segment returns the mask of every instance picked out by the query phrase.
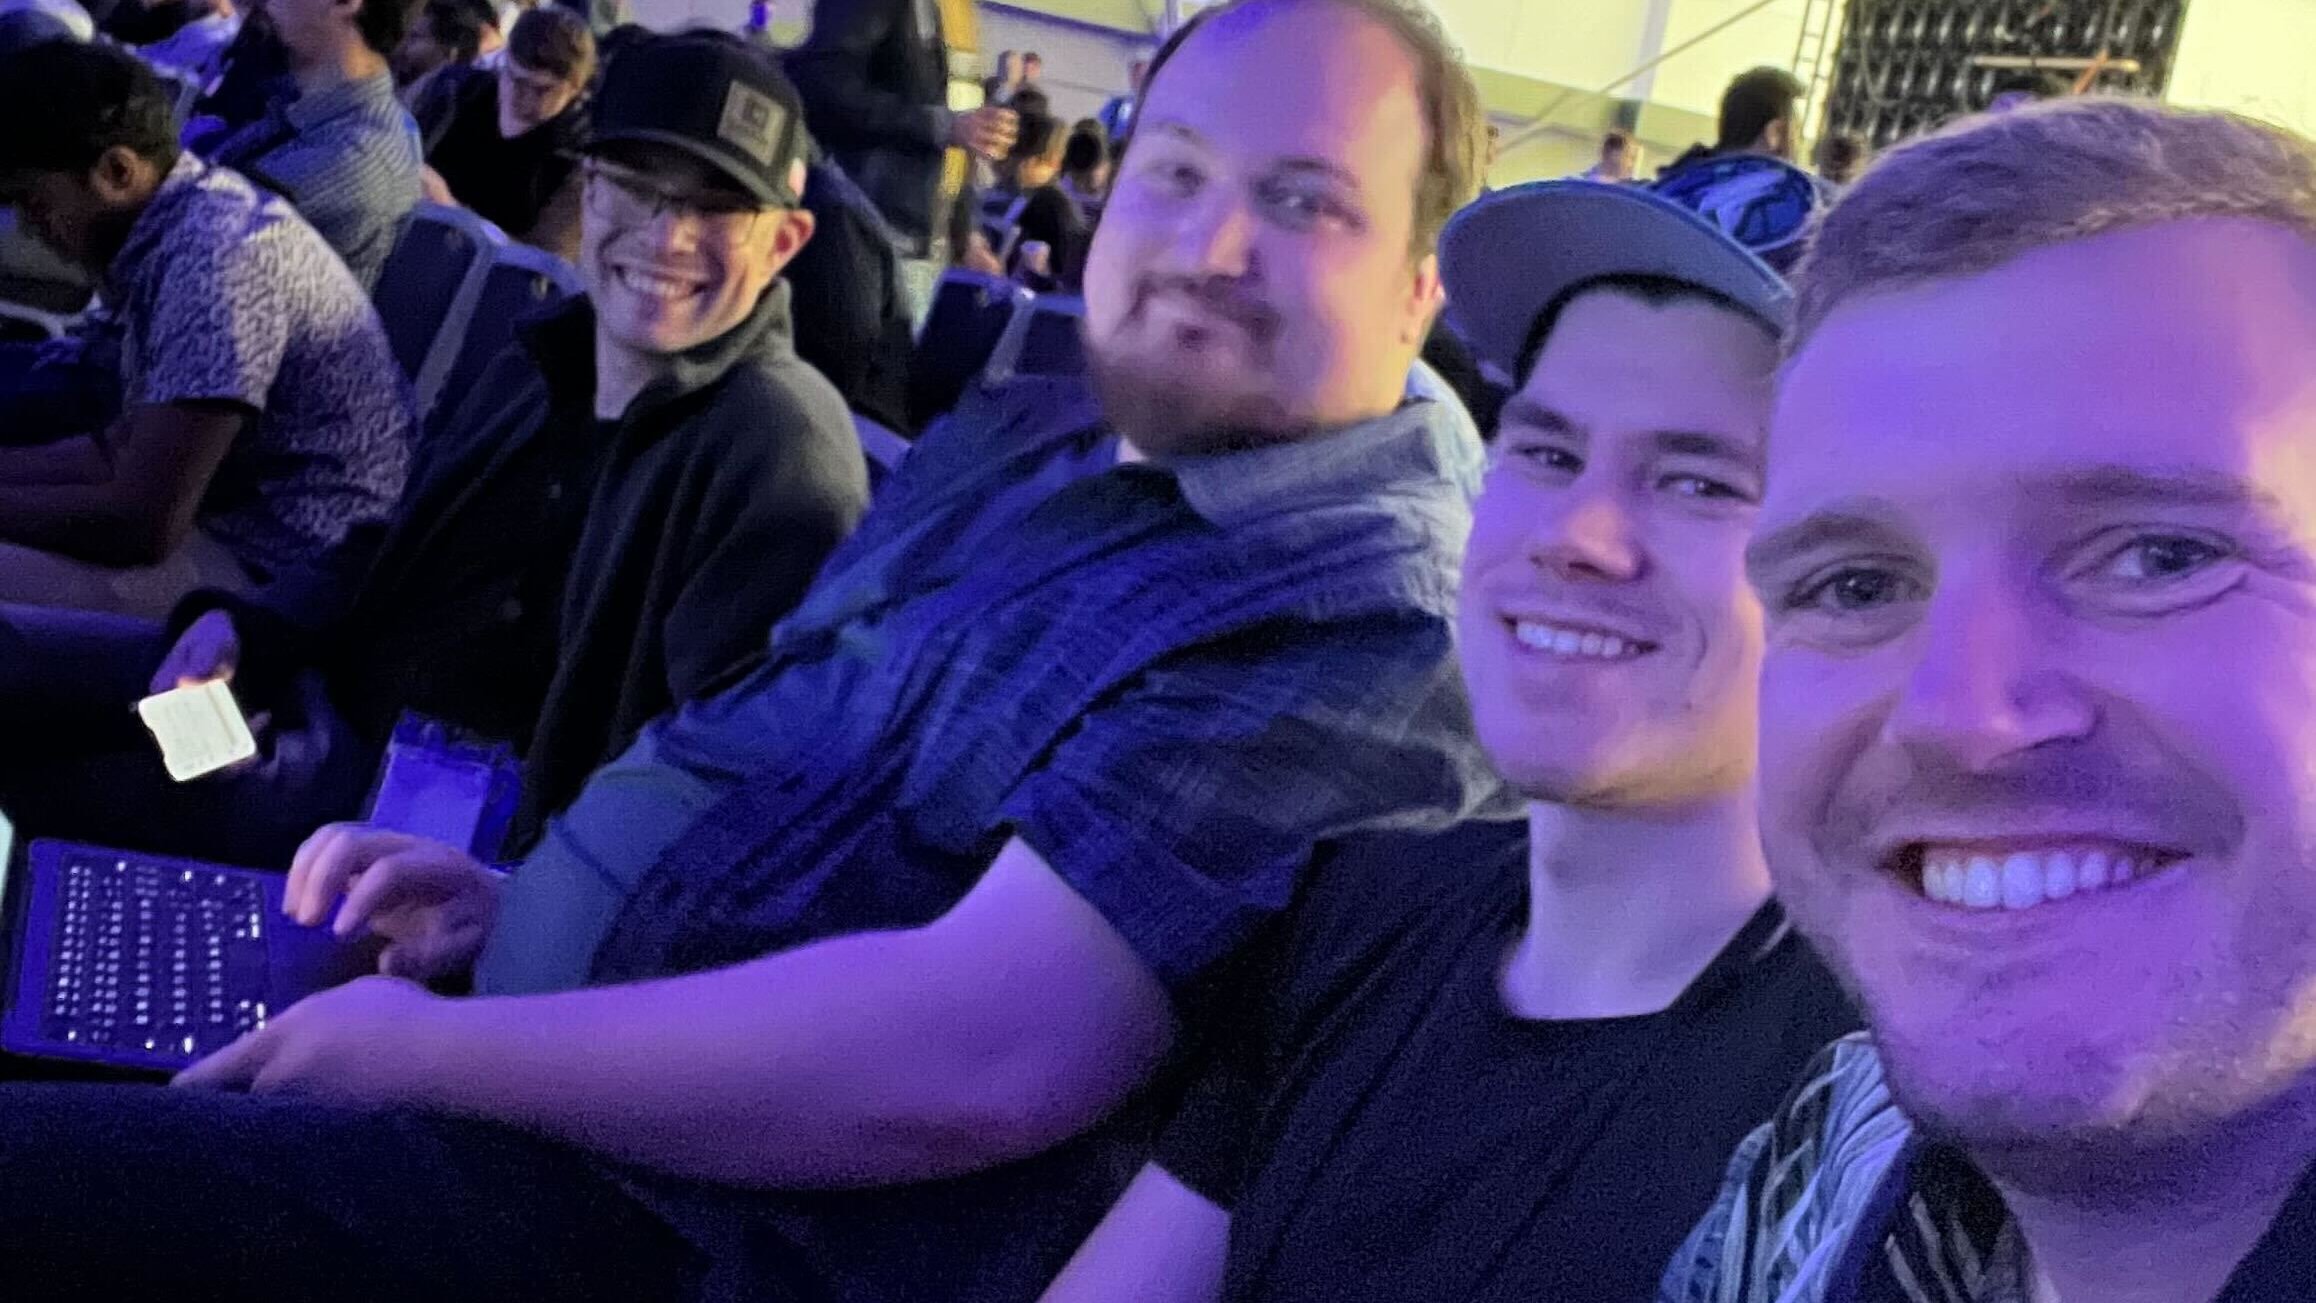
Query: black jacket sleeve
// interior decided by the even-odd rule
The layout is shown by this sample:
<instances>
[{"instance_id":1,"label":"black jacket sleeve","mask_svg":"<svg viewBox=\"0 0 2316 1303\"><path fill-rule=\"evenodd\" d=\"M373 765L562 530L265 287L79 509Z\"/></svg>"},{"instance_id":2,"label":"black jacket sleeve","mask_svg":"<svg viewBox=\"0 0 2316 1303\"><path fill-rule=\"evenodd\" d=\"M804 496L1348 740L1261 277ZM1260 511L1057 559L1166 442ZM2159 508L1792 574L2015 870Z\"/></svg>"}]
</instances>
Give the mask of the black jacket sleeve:
<instances>
[{"instance_id":1,"label":"black jacket sleeve","mask_svg":"<svg viewBox=\"0 0 2316 1303\"><path fill-rule=\"evenodd\" d=\"M762 411L773 420L729 429L731 445L706 496L693 504L693 547L679 591L661 616L670 700L680 703L695 698L766 646L772 626L797 604L827 557L866 511L868 490L865 463L850 422L840 406L788 402L764 376L750 376L745 382L764 386L757 395L733 395L734 409Z\"/></svg>"},{"instance_id":2,"label":"black jacket sleeve","mask_svg":"<svg viewBox=\"0 0 2316 1303\"><path fill-rule=\"evenodd\" d=\"M279 575L249 595L214 589L197 590L178 602L166 623L173 643L201 616L220 609L232 617L242 653L234 674L236 690L246 703L273 702L301 670L316 664L329 640L340 631L361 589L368 561L374 557L381 531L373 527L369 538L350 537L341 552L345 560L328 568L294 571Z\"/></svg>"},{"instance_id":3,"label":"black jacket sleeve","mask_svg":"<svg viewBox=\"0 0 2316 1303\"><path fill-rule=\"evenodd\" d=\"M943 106L916 102L875 82L870 69L884 43L901 38L908 0L817 0L808 39L788 56L785 69L805 104L808 128L821 145L837 150L879 148L935 152L947 146L950 116Z\"/></svg>"}]
</instances>

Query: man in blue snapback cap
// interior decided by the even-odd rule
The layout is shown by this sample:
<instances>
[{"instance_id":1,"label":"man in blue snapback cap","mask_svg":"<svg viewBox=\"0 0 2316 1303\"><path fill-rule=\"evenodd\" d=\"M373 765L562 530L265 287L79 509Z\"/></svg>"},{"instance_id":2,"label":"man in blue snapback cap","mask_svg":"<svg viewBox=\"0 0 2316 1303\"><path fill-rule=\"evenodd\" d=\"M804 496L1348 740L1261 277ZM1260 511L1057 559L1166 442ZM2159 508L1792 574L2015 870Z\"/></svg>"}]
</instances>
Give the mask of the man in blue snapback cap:
<instances>
[{"instance_id":1,"label":"man in blue snapback cap","mask_svg":"<svg viewBox=\"0 0 2316 1303\"><path fill-rule=\"evenodd\" d=\"M1771 900L1755 822L1753 729L1763 616L1743 577L1743 546L1761 494L1762 442L1788 293L1777 275L1692 210L1641 189L1579 181L1524 186L1486 196L1448 225L1441 254L1451 314L1480 357L1521 382L1504 412L1463 572L1458 649L1482 746L1529 807L1525 820L1471 823L1444 835L1353 840L1331 857L1289 920L1233 1029L1219 1039L1148 1167L1052 1291L1047 1303L1103 1301L1642 1300L1716 1182L1719 1163L1823 1040L1855 1025L1854 1013Z\"/></svg>"}]
</instances>

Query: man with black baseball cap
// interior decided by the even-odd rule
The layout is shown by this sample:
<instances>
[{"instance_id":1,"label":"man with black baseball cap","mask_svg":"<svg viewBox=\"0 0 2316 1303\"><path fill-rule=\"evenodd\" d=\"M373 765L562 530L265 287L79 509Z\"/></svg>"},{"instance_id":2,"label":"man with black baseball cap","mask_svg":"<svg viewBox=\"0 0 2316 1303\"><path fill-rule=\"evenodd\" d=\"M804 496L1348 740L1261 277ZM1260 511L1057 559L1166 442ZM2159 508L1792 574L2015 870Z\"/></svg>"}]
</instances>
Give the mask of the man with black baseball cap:
<instances>
[{"instance_id":1,"label":"man with black baseball cap","mask_svg":"<svg viewBox=\"0 0 2316 1303\"><path fill-rule=\"evenodd\" d=\"M799 194L806 144L794 98L770 54L717 34L657 38L623 53L607 75L587 151L583 249L588 294L532 320L427 440L375 567L357 586L338 575L293 574L250 597L197 593L169 623L61 633L28 611L0 620L0 644L25 643L0 687L0 713L52 737L85 740L66 764L47 746L34 764L0 766L0 791L43 832L83 833L119 844L278 864L319 825L355 814L398 717L411 710L518 749L525 778L512 838L519 848L652 718L696 695L754 653L866 507L866 468L844 401L792 348L788 289L778 274L813 231ZM127 705L146 691L225 677L249 711L268 711L275 735L259 763L177 785L128 726ZM82 686L60 692L38 666L52 658Z\"/></svg>"},{"instance_id":2,"label":"man with black baseball cap","mask_svg":"<svg viewBox=\"0 0 2316 1303\"><path fill-rule=\"evenodd\" d=\"M1837 987L1771 902L1751 791L1762 610L1743 579L1743 547L1762 489L1760 462L1778 340L1791 300L1777 274L1695 211L1638 187L1571 180L1496 191L1460 213L1442 237L1442 271L1455 324L1480 357L1521 382L1503 414L1462 574L1458 650L1481 745L1528 806L1526 819L1470 823L1442 835L1354 839L1335 850L1282 931L1231 1032L1219 1038L1147 1169L1048 1296L1048 1303L1331 1303L1522 1299L1640 1303L1718 1181L1721 1159L1771 1109L1820 1041L1857 1025Z\"/></svg>"}]
</instances>

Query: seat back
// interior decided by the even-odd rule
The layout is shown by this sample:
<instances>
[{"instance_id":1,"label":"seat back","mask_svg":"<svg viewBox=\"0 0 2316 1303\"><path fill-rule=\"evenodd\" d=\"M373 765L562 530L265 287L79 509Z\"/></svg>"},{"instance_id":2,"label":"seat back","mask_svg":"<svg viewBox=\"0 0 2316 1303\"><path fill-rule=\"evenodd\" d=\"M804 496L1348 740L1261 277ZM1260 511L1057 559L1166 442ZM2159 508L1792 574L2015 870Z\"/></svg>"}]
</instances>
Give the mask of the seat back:
<instances>
[{"instance_id":1,"label":"seat back","mask_svg":"<svg viewBox=\"0 0 2316 1303\"><path fill-rule=\"evenodd\" d=\"M69 318L25 305L0 300L0 342L15 343L38 343L60 338L66 333L70 325Z\"/></svg>"},{"instance_id":2,"label":"seat back","mask_svg":"<svg viewBox=\"0 0 2316 1303\"><path fill-rule=\"evenodd\" d=\"M989 383L1001 383L1016 376L1067 376L1084 374L1087 364L1082 332L1084 301L1076 296L1046 295L1036 297L1026 308L1016 314L991 357L984 379Z\"/></svg>"},{"instance_id":3,"label":"seat back","mask_svg":"<svg viewBox=\"0 0 2316 1303\"><path fill-rule=\"evenodd\" d=\"M884 484L898 468L910 449L909 443L896 433L870 418L855 412L853 419L866 461L872 495L881 490Z\"/></svg>"},{"instance_id":4,"label":"seat back","mask_svg":"<svg viewBox=\"0 0 2316 1303\"><path fill-rule=\"evenodd\" d=\"M954 407L966 388L985 369L1016 314L1033 296L1007 279L952 268L943 275L913 354L909 387L908 417L917 430Z\"/></svg>"},{"instance_id":5,"label":"seat back","mask_svg":"<svg viewBox=\"0 0 2316 1303\"><path fill-rule=\"evenodd\" d=\"M381 272L373 297L396 359L414 385L421 412L429 408L454 355L492 253L505 242L493 227L467 210L429 203L419 203Z\"/></svg>"},{"instance_id":6,"label":"seat back","mask_svg":"<svg viewBox=\"0 0 2316 1303\"><path fill-rule=\"evenodd\" d=\"M498 248L482 271L481 284L454 353L444 372L435 400L435 417L453 412L493 362L514 340L516 324L523 318L583 292L583 282L577 270L554 255L529 246L509 243Z\"/></svg>"}]
</instances>

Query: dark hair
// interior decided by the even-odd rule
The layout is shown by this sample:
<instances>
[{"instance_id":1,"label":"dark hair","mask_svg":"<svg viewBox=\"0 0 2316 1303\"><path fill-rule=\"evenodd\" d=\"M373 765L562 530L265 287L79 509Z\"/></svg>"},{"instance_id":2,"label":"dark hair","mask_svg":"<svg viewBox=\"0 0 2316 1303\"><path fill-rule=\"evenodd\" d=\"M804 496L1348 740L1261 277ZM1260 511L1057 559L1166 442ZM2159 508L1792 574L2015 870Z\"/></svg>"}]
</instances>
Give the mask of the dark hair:
<instances>
[{"instance_id":1,"label":"dark hair","mask_svg":"<svg viewBox=\"0 0 2316 1303\"><path fill-rule=\"evenodd\" d=\"M1023 118L1034 116L1052 116L1050 98L1045 92L1032 88L1018 89L1003 105L1011 108Z\"/></svg>"},{"instance_id":2,"label":"dark hair","mask_svg":"<svg viewBox=\"0 0 2316 1303\"><path fill-rule=\"evenodd\" d=\"M1737 314L1775 336L1775 327L1732 298L1698 284L1668 276L1640 273L1612 273L1582 280L1560 291L1538 314L1519 355L1514 377L1515 385L1525 385L1536 362L1568 307L1578 300L1596 293L1615 294L1656 308L1684 302L1700 303Z\"/></svg>"},{"instance_id":3,"label":"dark hair","mask_svg":"<svg viewBox=\"0 0 2316 1303\"><path fill-rule=\"evenodd\" d=\"M2027 95L2039 100L2066 98L2073 92L2073 82L2056 72L2029 69L2007 74L1996 81L1989 92L1990 100L2008 95Z\"/></svg>"},{"instance_id":4,"label":"dark hair","mask_svg":"<svg viewBox=\"0 0 2316 1303\"><path fill-rule=\"evenodd\" d=\"M1417 252L1432 253L1448 218L1477 195L1485 165L1487 115L1478 91L1438 18L1416 0L1307 0L1334 4L1387 28L1398 39L1416 67L1419 96L1428 136L1415 201L1414 235ZM1146 107L1166 66L1196 31L1232 15L1267 5L1297 2L1293 0L1227 0L1195 14L1162 43L1150 60L1140 101ZM1138 110L1133 121L1138 125L1144 116Z\"/></svg>"},{"instance_id":5,"label":"dark hair","mask_svg":"<svg viewBox=\"0 0 2316 1303\"><path fill-rule=\"evenodd\" d=\"M1736 77L1727 88L1720 102L1717 150L1742 150L1754 145L1771 123L1782 120L1791 121L1796 115L1798 103L1807 90L1791 72L1772 67L1758 67Z\"/></svg>"},{"instance_id":6,"label":"dark hair","mask_svg":"<svg viewBox=\"0 0 2316 1303\"><path fill-rule=\"evenodd\" d=\"M1062 169L1065 174L1081 177L1090 175L1108 157L1108 143L1106 135L1098 123L1081 122L1072 130L1065 147Z\"/></svg>"},{"instance_id":7,"label":"dark hair","mask_svg":"<svg viewBox=\"0 0 2316 1303\"><path fill-rule=\"evenodd\" d=\"M1869 150L1866 140L1856 133L1838 133L1826 137L1820 142L1817 152L1817 170L1828 180L1843 185L1852 180L1865 161Z\"/></svg>"},{"instance_id":8,"label":"dark hair","mask_svg":"<svg viewBox=\"0 0 2316 1303\"><path fill-rule=\"evenodd\" d=\"M30 173L87 174L110 149L126 148L167 172L180 157L172 93L149 67L132 55L111 46L55 39L21 49L0 58L0 121L10 124L0 135L0 175Z\"/></svg>"},{"instance_id":9,"label":"dark hair","mask_svg":"<svg viewBox=\"0 0 2316 1303\"><path fill-rule=\"evenodd\" d=\"M1628 132L1621 129L1612 129L1604 133L1601 144L1601 151L1604 155L1612 151L1622 152L1630 149L1634 143L1634 137Z\"/></svg>"},{"instance_id":10,"label":"dark hair","mask_svg":"<svg viewBox=\"0 0 2316 1303\"><path fill-rule=\"evenodd\" d=\"M577 12L556 3L527 10L517 20L506 42L509 63L551 74L563 81L585 85L593 75L597 59L596 41L586 21Z\"/></svg>"},{"instance_id":11,"label":"dark hair","mask_svg":"<svg viewBox=\"0 0 2316 1303\"><path fill-rule=\"evenodd\" d=\"M421 29L440 47L448 52L452 63L470 63L479 55L484 20L473 0L427 0L421 19Z\"/></svg>"},{"instance_id":12,"label":"dark hair","mask_svg":"<svg viewBox=\"0 0 2316 1303\"><path fill-rule=\"evenodd\" d=\"M654 37L653 30L638 23L623 23L598 38L596 44L597 59L595 81L599 86L616 56L622 51L640 44Z\"/></svg>"},{"instance_id":13,"label":"dark hair","mask_svg":"<svg viewBox=\"0 0 2316 1303\"><path fill-rule=\"evenodd\" d=\"M357 30L368 47L381 56L391 55L406 36L425 0L365 0L355 20Z\"/></svg>"},{"instance_id":14,"label":"dark hair","mask_svg":"<svg viewBox=\"0 0 2316 1303\"><path fill-rule=\"evenodd\" d=\"M1019 129L1014 147L1009 156L1009 161L1017 165L1042 159L1051 151L1061 131L1061 121L1047 113L1024 110L1019 115Z\"/></svg>"}]
</instances>

